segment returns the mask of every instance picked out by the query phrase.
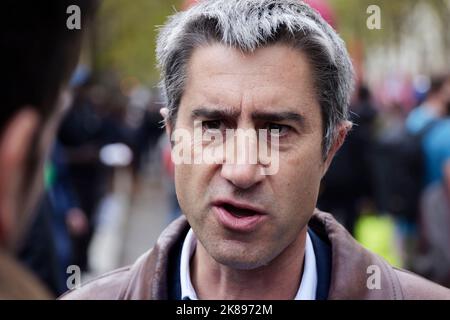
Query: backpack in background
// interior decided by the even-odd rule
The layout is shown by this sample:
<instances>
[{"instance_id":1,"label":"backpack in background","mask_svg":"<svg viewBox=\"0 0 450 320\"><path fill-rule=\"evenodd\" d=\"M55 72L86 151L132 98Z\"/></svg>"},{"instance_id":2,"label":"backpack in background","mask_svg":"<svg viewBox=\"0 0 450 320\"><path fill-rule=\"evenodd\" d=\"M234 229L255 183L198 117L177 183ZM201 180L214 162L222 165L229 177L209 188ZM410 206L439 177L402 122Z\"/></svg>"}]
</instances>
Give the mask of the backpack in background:
<instances>
[{"instance_id":1,"label":"backpack in background","mask_svg":"<svg viewBox=\"0 0 450 320\"><path fill-rule=\"evenodd\" d=\"M387 212L399 218L403 218L411 221L415 221L419 214L419 203L424 184L425 170L425 158L422 146L422 139L438 121L436 120L430 122L421 130L416 134L411 133L403 126L396 128L382 135L375 141L372 160L375 201L378 210L382 212Z\"/></svg>"}]
</instances>

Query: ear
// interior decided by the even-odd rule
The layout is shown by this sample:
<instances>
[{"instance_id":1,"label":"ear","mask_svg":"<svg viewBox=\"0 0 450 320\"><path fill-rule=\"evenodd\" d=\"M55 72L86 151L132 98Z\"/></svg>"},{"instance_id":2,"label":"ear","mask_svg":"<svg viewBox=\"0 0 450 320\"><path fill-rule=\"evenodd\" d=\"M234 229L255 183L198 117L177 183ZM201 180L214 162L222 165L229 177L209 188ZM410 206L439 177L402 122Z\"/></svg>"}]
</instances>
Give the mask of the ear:
<instances>
[{"instance_id":1,"label":"ear","mask_svg":"<svg viewBox=\"0 0 450 320\"><path fill-rule=\"evenodd\" d=\"M165 128L166 132L166 133L169 137L169 140L171 135L172 129L172 128L171 124L169 120L169 109L166 107L164 107L160 109L160 113L163 118Z\"/></svg>"},{"instance_id":2,"label":"ear","mask_svg":"<svg viewBox=\"0 0 450 320\"><path fill-rule=\"evenodd\" d=\"M2 245L11 246L15 231L18 227L19 212L17 207L21 198L20 190L25 169L26 161L34 135L39 125L39 116L36 111L30 108L22 108L19 112L14 115L6 125L0 137L0 242Z\"/></svg>"},{"instance_id":3,"label":"ear","mask_svg":"<svg viewBox=\"0 0 450 320\"><path fill-rule=\"evenodd\" d=\"M336 153L340 148L343 144L348 133L351 129L353 124L349 121L343 121L345 122L341 123L337 129L337 134L335 139L329 151L325 160L324 167L323 176L325 175Z\"/></svg>"}]
</instances>

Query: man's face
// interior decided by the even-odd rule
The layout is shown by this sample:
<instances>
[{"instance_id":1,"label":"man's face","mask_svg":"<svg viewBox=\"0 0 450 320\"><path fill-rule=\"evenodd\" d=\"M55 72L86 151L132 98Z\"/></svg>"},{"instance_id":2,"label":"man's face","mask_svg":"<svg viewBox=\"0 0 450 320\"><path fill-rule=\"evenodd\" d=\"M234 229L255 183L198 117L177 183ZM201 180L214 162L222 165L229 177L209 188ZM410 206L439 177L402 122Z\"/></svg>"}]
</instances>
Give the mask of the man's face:
<instances>
[{"instance_id":1,"label":"man's face","mask_svg":"<svg viewBox=\"0 0 450 320\"><path fill-rule=\"evenodd\" d=\"M261 175L259 164L176 164L175 169L175 184L180 205L198 239L212 257L219 263L238 269L252 269L268 264L299 237L300 232L304 229L315 208L320 181L327 167L322 157L322 123L320 107L315 97L311 71L305 56L299 51L283 45L274 45L256 50L253 54L244 54L237 50L218 44L198 48L194 51L188 66L188 77L174 129L184 129L193 134L195 120L201 120L203 132L231 129L278 129L279 168L275 175Z\"/></svg>"}]
</instances>

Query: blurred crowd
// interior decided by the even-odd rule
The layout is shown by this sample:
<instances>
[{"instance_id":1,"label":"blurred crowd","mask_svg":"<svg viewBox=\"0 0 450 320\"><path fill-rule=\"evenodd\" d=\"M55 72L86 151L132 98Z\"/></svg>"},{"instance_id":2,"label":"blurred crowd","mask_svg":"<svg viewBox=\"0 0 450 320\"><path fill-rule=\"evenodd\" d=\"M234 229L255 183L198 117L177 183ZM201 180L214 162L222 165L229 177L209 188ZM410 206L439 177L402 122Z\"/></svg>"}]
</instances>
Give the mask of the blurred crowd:
<instances>
[{"instance_id":1,"label":"blurred crowd","mask_svg":"<svg viewBox=\"0 0 450 320\"><path fill-rule=\"evenodd\" d=\"M351 107L352 113L353 128L343 146L336 156L322 183L318 206L321 209L333 213L356 238L366 237L358 231L358 223L370 215L383 219L387 217L392 225L390 249L397 255L396 264L414 271L446 286L450 286L450 208L448 204L450 180L450 75L430 75L421 79L426 83L418 88L411 85L404 90L403 99L391 100L390 103L381 102L386 95L382 90L374 94L367 86L361 85L357 90L354 101ZM383 230L377 230L379 235L372 240L376 245L383 241ZM376 228L377 224L369 224L363 232L371 232L370 228Z\"/></svg>"},{"instance_id":2,"label":"blurred crowd","mask_svg":"<svg viewBox=\"0 0 450 320\"><path fill-rule=\"evenodd\" d=\"M114 171L120 168L127 168L134 179L134 185L138 186L143 163L149 162L150 151L154 149L162 132L160 123L158 92L142 87L136 87L127 92L111 74L97 80L92 78L86 68L80 66L75 72L71 81L72 106L62 121L45 168L45 190L36 213L36 217L21 253L22 260L39 274L57 296L67 290L66 280L68 276L67 269L70 265L77 265L82 272L90 272L88 257L89 247L99 219L98 212L102 199L114 191Z\"/></svg>"}]
</instances>

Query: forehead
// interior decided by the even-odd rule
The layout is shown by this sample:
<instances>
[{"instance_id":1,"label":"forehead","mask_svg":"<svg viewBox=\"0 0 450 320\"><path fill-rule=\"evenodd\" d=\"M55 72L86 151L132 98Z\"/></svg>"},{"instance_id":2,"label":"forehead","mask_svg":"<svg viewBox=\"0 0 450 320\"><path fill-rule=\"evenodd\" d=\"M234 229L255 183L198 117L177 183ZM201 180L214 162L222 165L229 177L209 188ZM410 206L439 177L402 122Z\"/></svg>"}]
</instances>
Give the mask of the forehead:
<instances>
[{"instance_id":1,"label":"forehead","mask_svg":"<svg viewBox=\"0 0 450 320\"><path fill-rule=\"evenodd\" d=\"M298 107L305 111L314 111L319 112L319 107L315 97L312 75L307 57L300 51L283 44L277 44L257 49L251 53L244 53L237 49L220 44L215 43L195 49L188 63L186 84L182 101L192 104L207 104L220 105L224 107L258 109L272 109L280 106L291 110L282 111L297 111Z\"/></svg>"}]
</instances>

